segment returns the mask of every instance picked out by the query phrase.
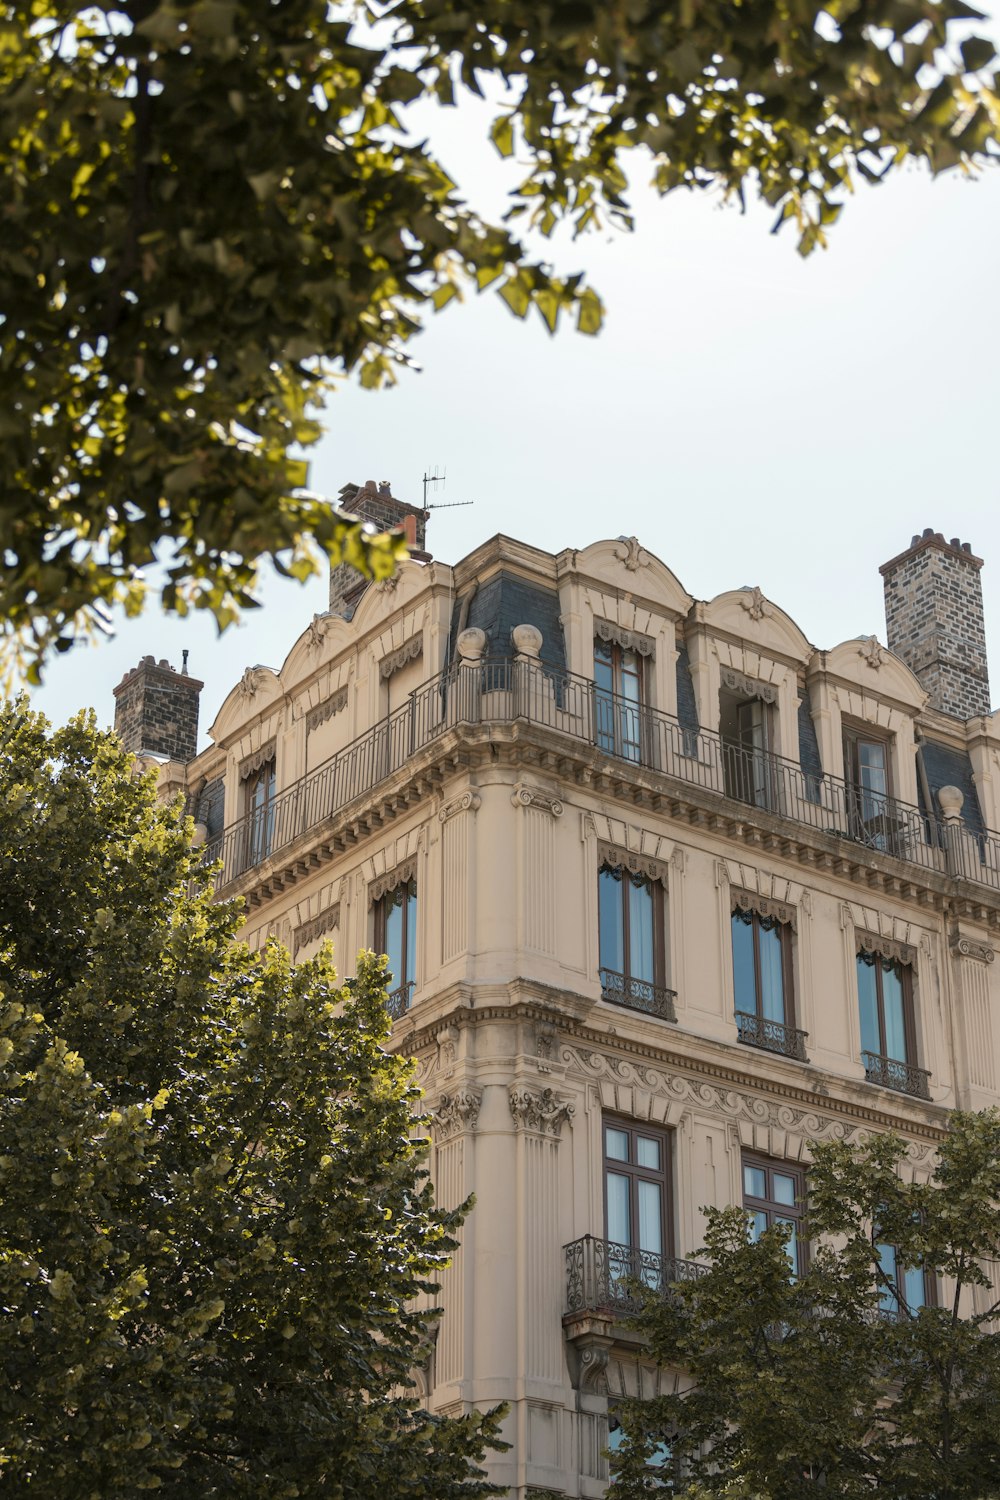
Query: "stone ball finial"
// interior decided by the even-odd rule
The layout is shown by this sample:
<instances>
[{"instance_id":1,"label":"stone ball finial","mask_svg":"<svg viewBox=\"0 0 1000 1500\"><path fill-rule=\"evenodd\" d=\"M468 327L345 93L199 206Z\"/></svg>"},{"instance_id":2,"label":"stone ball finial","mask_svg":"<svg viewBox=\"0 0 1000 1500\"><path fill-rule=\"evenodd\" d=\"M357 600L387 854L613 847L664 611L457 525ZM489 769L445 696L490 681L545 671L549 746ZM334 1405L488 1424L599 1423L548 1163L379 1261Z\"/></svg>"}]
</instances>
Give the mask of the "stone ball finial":
<instances>
[{"instance_id":1,"label":"stone ball finial","mask_svg":"<svg viewBox=\"0 0 1000 1500\"><path fill-rule=\"evenodd\" d=\"M461 632L457 639L457 648L459 656L464 662L478 662L485 651L487 637L485 633L481 628L471 627Z\"/></svg>"},{"instance_id":2,"label":"stone ball finial","mask_svg":"<svg viewBox=\"0 0 1000 1500\"><path fill-rule=\"evenodd\" d=\"M517 654L538 659L543 639L541 631L532 624L523 623L514 627L512 631L512 638Z\"/></svg>"},{"instance_id":3,"label":"stone ball finial","mask_svg":"<svg viewBox=\"0 0 1000 1500\"><path fill-rule=\"evenodd\" d=\"M952 785L944 785L937 791L937 798L946 821L960 820L964 801L964 794L960 789Z\"/></svg>"}]
</instances>

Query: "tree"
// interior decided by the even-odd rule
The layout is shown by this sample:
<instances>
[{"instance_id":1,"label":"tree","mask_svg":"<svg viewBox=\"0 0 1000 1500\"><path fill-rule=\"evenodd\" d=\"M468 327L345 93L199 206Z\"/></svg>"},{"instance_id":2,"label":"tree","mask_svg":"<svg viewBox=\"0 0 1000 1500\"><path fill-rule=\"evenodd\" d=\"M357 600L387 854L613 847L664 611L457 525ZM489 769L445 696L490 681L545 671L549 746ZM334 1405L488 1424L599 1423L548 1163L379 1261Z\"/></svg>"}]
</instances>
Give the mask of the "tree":
<instances>
[{"instance_id":1,"label":"tree","mask_svg":"<svg viewBox=\"0 0 1000 1500\"><path fill-rule=\"evenodd\" d=\"M795 1279L789 1275L786 1228L774 1225L753 1244L741 1209L707 1210L706 1273L647 1303L640 1321L658 1362L687 1374L672 1392L649 1402L629 1404L622 1417L628 1437L617 1456L611 1500L631 1500L663 1488L664 1471L650 1466L658 1445L667 1441L672 1453L671 1484L682 1494L731 1500L800 1500L804 1492L857 1500L877 1492L901 1500L983 1500L1000 1494L1000 1294L995 1277L1000 1254L1000 1114L953 1114L929 1183L902 1181L907 1146L893 1134L870 1136L861 1147L817 1143L808 1177L808 1230L815 1238L807 1269Z\"/></svg>"},{"instance_id":2,"label":"tree","mask_svg":"<svg viewBox=\"0 0 1000 1500\"><path fill-rule=\"evenodd\" d=\"M413 1140L415 1094L410 1063L387 1052L382 961L362 955L353 987L337 988L329 954L294 968L280 944L255 957L235 936L241 918L233 903L215 904L180 810L162 808L115 741L82 718L54 734L21 706L0 710L0 1478L13 1492L53 1500L119 1500L154 1489L164 1495L442 1499L492 1495L476 1465L497 1438L497 1414L444 1419L419 1410L410 1376L427 1354L435 1318L414 1303L447 1261L462 1215L435 1208L425 1169L426 1143Z\"/></svg>"},{"instance_id":3,"label":"tree","mask_svg":"<svg viewBox=\"0 0 1000 1500\"><path fill-rule=\"evenodd\" d=\"M952 25L978 16L961 0L769 0L751 5L685 0L496 0L457 10L451 0L380 0L328 6L327 0L0 0L0 536L0 620L35 676L45 647L66 648L79 630L105 622L110 605L141 608L145 569L159 556L167 609L208 608L222 626L251 603L261 557L298 577L316 569L316 547L382 574L401 545L365 538L304 489L306 466L295 454L319 436L317 411L333 380L353 370L371 387L392 379L423 316L472 288L492 287L519 318L535 308L552 331L567 310L585 333L599 328L602 305L580 275L557 277L508 226L490 224L463 200L429 143L407 132L407 106L422 104L421 130L435 107L485 89L495 102L491 141L526 166L506 219L549 236L560 223L578 233L607 222L630 227L624 163L639 148L660 192L702 187L739 201L755 193L796 229L803 254L822 244L849 193L909 161L967 169L996 153L999 118L991 42L971 34L952 47Z\"/></svg>"}]
</instances>

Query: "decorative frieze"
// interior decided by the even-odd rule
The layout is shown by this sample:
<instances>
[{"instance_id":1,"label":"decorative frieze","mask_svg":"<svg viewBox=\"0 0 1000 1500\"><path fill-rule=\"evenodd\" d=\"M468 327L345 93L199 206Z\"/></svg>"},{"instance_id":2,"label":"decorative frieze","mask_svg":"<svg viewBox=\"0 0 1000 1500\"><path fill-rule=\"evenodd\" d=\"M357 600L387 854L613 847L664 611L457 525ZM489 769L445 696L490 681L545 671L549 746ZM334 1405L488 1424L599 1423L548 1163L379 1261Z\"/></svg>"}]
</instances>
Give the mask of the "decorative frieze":
<instances>
[{"instance_id":1,"label":"decorative frieze","mask_svg":"<svg viewBox=\"0 0 1000 1500\"><path fill-rule=\"evenodd\" d=\"M422 633L413 636L398 649L390 653L381 660L379 666L379 672L380 680L385 681L412 661L422 656L423 652L423 637Z\"/></svg>"},{"instance_id":2,"label":"decorative frieze","mask_svg":"<svg viewBox=\"0 0 1000 1500\"><path fill-rule=\"evenodd\" d=\"M966 936L955 930L949 935L949 944L953 952L962 957L974 960L989 965L995 961L995 951L989 943L977 941Z\"/></svg>"},{"instance_id":3,"label":"decorative frieze","mask_svg":"<svg viewBox=\"0 0 1000 1500\"><path fill-rule=\"evenodd\" d=\"M312 732L347 707L348 701L348 688L343 686L332 693L324 702L309 710L306 716L307 731Z\"/></svg>"},{"instance_id":4,"label":"decorative frieze","mask_svg":"<svg viewBox=\"0 0 1000 1500\"><path fill-rule=\"evenodd\" d=\"M444 823L457 814L463 811L476 812L481 805L481 797L475 792L470 790L444 804L438 812L439 822Z\"/></svg>"},{"instance_id":5,"label":"decorative frieze","mask_svg":"<svg viewBox=\"0 0 1000 1500\"><path fill-rule=\"evenodd\" d=\"M370 882L368 889L369 901L373 903L379 900L383 895L416 878L417 861L415 856L404 861L382 875L377 877Z\"/></svg>"},{"instance_id":6,"label":"decorative frieze","mask_svg":"<svg viewBox=\"0 0 1000 1500\"><path fill-rule=\"evenodd\" d=\"M336 903L294 929L292 936L292 948L293 956L302 948L339 927L340 919L340 904Z\"/></svg>"},{"instance_id":7,"label":"decorative frieze","mask_svg":"<svg viewBox=\"0 0 1000 1500\"><path fill-rule=\"evenodd\" d=\"M720 679L722 687L747 699L758 698L769 704L774 704L778 698L778 690L774 685L752 678L729 667L721 667Z\"/></svg>"},{"instance_id":8,"label":"decorative frieze","mask_svg":"<svg viewBox=\"0 0 1000 1500\"><path fill-rule=\"evenodd\" d=\"M516 1129L532 1130L545 1135L560 1137L563 1124L567 1120L571 1122L575 1111L572 1102L558 1099L553 1090L549 1088L537 1092L524 1087L515 1086L510 1089L509 1102Z\"/></svg>"},{"instance_id":9,"label":"decorative frieze","mask_svg":"<svg viewBox=\"0 0 1000 1500\"><path fill-rule=\"evenodd\" d=\"M733 887L731 893L733 911L737 910L754 913L759 916L786 924L794 930L796 922L796 911L793 906L761 895L755 892Z\"/></svg>"},{"instance_id":10,"label":"decorative frieze","mask_svg":"<svg viewBox=\"0 0 1000 1500\"><path fill-rule=\"evenodd\" d=\"M511 795L512 805L528 808L533 807L549 813L555 818L562 816L564 809L563 803L553 794L544 789L518 782Z\"/></svg>"},{"instance_id":11,"label":"decorative frieze","mask_svg":"<svg viewBox=\"0 0 1000 1500\"><path fill-rule=\"evenodd\" d=\"M645 877L668 888L668 865L653 857L624 849L617 845L598 839L597 850L599 863L626 869L632 874Z\"/></svg>"},{"instance_id":12,"label":"decorative frieze","mask_svg":"<svg viewBox=\"0 0 1000 1500\"><path fill-rule=\"evenodd\" d=\"M596 638L608 643L617 645L624 650L631 650L644 657L653 658L655 654L655 643L653 638L638 631L630 630L604 619L594 619L594 633Z\"/></svg>"},{"instance_id":13,"label":"decorative frieze","mask_svg":"<svg viewBox=\"0 0 1000 1500\"><path fill-rule=\"evenodd\" d=\"M471 1086L464 1086L451 1094L445 1094L441 1096L436 1107L432 1111L432 1123L439 1140L465 1131L475 1132L483 1097L483 1089Z\"/></svg>"},{"instance_id":14,"label":"decorative frieze","mask_svg":"<svg viewBox=\"0 0 1000 1500\"><path fill-rule=\"evenodd\" d=\"M862 930L857 928L855 933L856 949L859 953L863 951L878 955L889 961L894 961L911 966L917 958L917 949L911 944Z\"/></svg>"},{"instance_id":15,"label":"decorative frieze","mask_svg":"<svg viewBox=\"0 0 1000 1500\"><path fill-rule=\"evenodd\" d=\"M239 779L243 781L248 779L262 769L264 765L275 761L276 751L276 741L272 739L240 763L239 774Z\"/></svg>"}]
</instances>

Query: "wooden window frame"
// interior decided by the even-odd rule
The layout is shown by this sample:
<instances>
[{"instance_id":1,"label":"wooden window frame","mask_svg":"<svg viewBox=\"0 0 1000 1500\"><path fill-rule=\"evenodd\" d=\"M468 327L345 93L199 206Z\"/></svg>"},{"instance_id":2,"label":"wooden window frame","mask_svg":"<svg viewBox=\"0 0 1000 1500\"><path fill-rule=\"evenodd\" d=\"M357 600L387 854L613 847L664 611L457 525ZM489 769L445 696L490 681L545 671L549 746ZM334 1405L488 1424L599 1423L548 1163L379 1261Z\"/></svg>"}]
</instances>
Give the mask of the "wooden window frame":
<instances>
[{"instance_id":1,"label":"wooden window frame","mask_svg":"<svg viewBox=\"0 0 1000 1500\"><path fill-rule=\"evenodd\" d=\"M801 1275L809 1263L809 1245L802 1228L805 1218L806 1174L803 1168L794 1163L752 1152L742 1152L741 1157L741 1179L742 1205L745 1211L760 1211L766 1214L766 1228L770 1228L776 1220L792 1219L796 1227L797 1260L796 1274ZM781 1204L773 1195L772 1176L774 1172L794 1178L797 1184L795 1205ZM744 1172L747 1166L765 1171L769 1196L761 1199L747 1193Z\"/></svg>"},{"instance_id":2,"label":"wooden window frame","mask_svg":"<svg viewBox=\"0 0 1000 1500\"><path fill-rule=\"evenodd\" d=\"M865 741L881 745L885 751L886 783L885 797L891 800L894 796L893 753L895 736L888 732L868 726L845 722L842 726L845 780L860 794L863 790L860 775L860 764L858 754L858 745Z\"/></svg>"},{"instance_id":3,"label":"wooden window frame","mask_svg":"<svg viewBox=\"0 0 1000 1500\"><path fill-rule=\"evenodd\" d=\"M890 1246L897 1256L894 1279L898 1307L906 1300L903 1296L903 1274L898 1262L898 1253L894 1244L890 1241L880 1239L876 1229L873 1234L873 1243L877 1249L882 1245ZM938 1306L938 1298L937 1277L934 1272L925 1269L923 1271L924 1299L923 1306L934 1307ZM882 1310L888 1312L889 1308Z\"/></svg>"},{"instance_id":4,"label":"wooden window frame","mask_svg":"<svg viewBox=\"0 0 1000 1500\"><path fill-rule=\"evenodd\" d=\"M260 862L268 857L273 846L274 824L274 809L277 798L276 757L272 756L242 781L246 826L246 865L250 866ZM258 806L256 800L258 788L263 785L265 789L263 802Z\"/></svg>"},{"instance_id":5,"label":"wooden window frame","mask_svg":"<svg viewBox=\"0 0 1000 1500\"><path fill-rule=\"evenodd\" d=\"M418 901L416 877L411 876L382 893L373 904L374 930L374 948L377 953L387 954L387 928L389 913L396 904L395 899L400 891L404 892L402 903L403 916L401 961L402 975L392 974L393 989L390 993L390 998L416 983L416 930L412 931L408 915L410 895ZM410 966L411 944L412 948L414 978L410 981L405 977ZM412 924L415 929L417 915L415 910Z\"/></svg>"},{"instance_id":6,"label":"wooden window frame","mask_svg":"<svg viewBox=\"0 0 1000 1500\"><path fill-rule=\"evenodd\" d=\"M858 946L856 957L856 966L863 961L865 955L872 960L876 978L876 1000L880 1045L879 1056L887 1058L884 1001L882 978L882 964L894 966L900 971L903 1008L903 1027L906 1058L899 1060L909 1067L918 1067L914 1002L913 997L913 965L900 959L892 958L866 947L863 943ZM858 986L858 1012L860 1029L860 986Z\"/></svg>"},{"instance_id":7,"label":"wooden window frame","mask_svg":"<svg viewBox=\"0 0 1000 1500\"><path fill-rule=\"evenodd\" d=\"M602 1189L605 1238L611 1243L609 1235L608 1200L607 1186L609 1170L629 1178L631 1184L640 1180L655 1181L662 1188L662 1260L667 1261L674 1257L673 1192L673 1133L661 1126L646 1124L604 1112L601 1119L602 1138ZM657 1139L660 1145L662 1167L659 1172L637 1166L635 1140L639 1135ZM606 1132L609 1128L627 1133L629 1140L630 1162L608 1156ZM630 1248L638 1250L638 1194L630 1186L630 1231L633 1236Z\"/></svg>"},{"instance_id":8,"label":"wooden window frame","mask_svg":"<svg viewBox=\"0 0 1000 1500\"><path fill-rule=\"evenodd\" d=\"M595 636L594 641L595 742L602 749L602 740L611 740L610 753L636 764L647 762L646 746L647 730L646 710L648 706L647 658L638 650ZM600 724L596 700L608 696L608 690L597 683L598 654L609 660L611 671L610 705L611 723L610 730ZM625 652L635 659L636 665L635 677L638 689L637 701L629 700L623 690ZM636 726L635 754L626 753L625 746L632 747L632 741L626 739L622 732L622 716L634 712L637 721Z\"/></svg>"},{"instance_id":9,"label":"wooden window frame","mask_svg":"<svg viewBox=\"0 0 1000 1500\"><path fill-rule=\"evenodd\" d=\"M630 871L625 865L603 860L598 869L598 884L604 871L620 874L622 894L622 974L624 978L651 983L660 988L666 988L666 906L662 882L647 875ZM632 881L646 885L652 893L653 919L653 979L648 981L632 972L630 946L629 904ZM603 961L600 926L600 898L598 904L598 949L599 969L611 969Z\"/></svg>"},{"instance_id":10,"label":"wooden window frame","mask_svg":"<svg viewBox=\"0 0 1000 1500\"><path fill-rule=\"evenodd\" d=\"M759 932L762 924L766 924L766 930L779 929L781 944L781 964L783 995L783 1016L781 1024L790 1030L796 1028L796 1011L793 976L792 947L792 925L775 916L765 916L752 909L734 906L731 915L731 933L733 921L739 920L752 927L756 1012L757 1019L763 1020ZM735 946L733 952L734 1009L739 1013L740 1009L736 992Z\"/></svg>"}]
</instances>

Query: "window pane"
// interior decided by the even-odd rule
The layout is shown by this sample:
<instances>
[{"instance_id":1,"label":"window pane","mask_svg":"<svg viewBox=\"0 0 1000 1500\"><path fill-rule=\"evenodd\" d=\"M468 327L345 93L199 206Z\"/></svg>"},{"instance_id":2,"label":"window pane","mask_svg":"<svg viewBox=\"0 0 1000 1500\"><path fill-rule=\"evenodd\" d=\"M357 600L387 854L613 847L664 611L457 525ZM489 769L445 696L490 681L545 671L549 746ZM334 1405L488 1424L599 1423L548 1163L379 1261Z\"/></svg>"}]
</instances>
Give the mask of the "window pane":
<instances>
[{"instance_id":1,"label":"window pane","mask_svg":"<svg viewBox=\"0 0 1000 1500\"><path fill-rule=\"evenodd\" d=\"M757 1010L753 949L753 933L752 918L748 921L740 911L732 914L732 934L734 977L735 1009L755 1015Z\"/></svg>"},{"instance_id":2,"label":"window pane","mask_svg":"<svg viewBox=\"0 0 1000 1500\"><path fill-rule=\"evenodd\" d=\"M766 1199L767 1195L766 1188L766 1174L763 1169L754 1166L744 1165L743 1171L744 1175L744 1196L762 1199Z\"/></svg>"},{"instance_id":3,"label":"window pane","mask_svg":"<svg viewBox=\"0 0 1000 1500\"><path fill-rule=\"evenodd\" d=\"M626 1131L609 1127L605 1127L605 1146L606 1156L610 1159L628 1162L629 1158L629 1139Z\"/></svg>"},{"instance_id":4,"label":"window pane","mask_svg":"<svg viewBox=\"0 0 1000 1500\"><path fill-rule=\"evenodd\" d=\"M793 1273L798 1271L798 1240L796 1223L792 1219L779 1216L775 1216L774 1223L788 1226L792 1232L786 1244L786 1250Z\"/></svg>"},{"instance_id":5,"label":"window pane","mask_svg":"<svg viewBox=\"0 0 1000 1500\"><path fill-rule=\"evenodd\" d=\"M629 972L632 977L652 983L655 979L654 958L653 890L650 883L642 878L629 875L628 903L629 911Z\"/></svg>"},{"instance_id":6,"label":"window pane","mask_svg":"<svg viewBox=\"0 0 1000 1500\"><path fill-rule=\"evenodd\" d=\"M639 1166L658 1172L661 1170L660 1161L660 1143L658 1139L642 1136L638 1136L636 1144L636 1150L637 1162Z\"/></svg>"},{"instance_id":7,"label":"window pane","mask_svg":"<svg viewBox=\"0 0 1000 1500\"><path fill-rule=\"evenodd\" d=\"M794 1207L796 1200L796 1192L797 1184L795 1178L784 1173L774 1172L772 1176L774 1202Z\"/></svg>"},{"instance_id":8,"label":"window pane","mask_svg":"<svg viewBox=\"0 0 1000 1500\"><path fill-rule=\"evenodd\" d=\"M769 930L758 924L761 982L761 1013L765 1019L785 1023L785 1013L783 989L782 938L780 927L773 927Z\"/></svg>"},{"instance_id":9,"label":"window pane","mask_svg":"<svg viewBox=\"0 0 1000 1500\"><path fill-rule=\"evenodd\" d=\"M385 929L386 952L389 962L389 977L388 982L390 991L404 982L403 971L403 933L404 911L398 891L384 897L387 907Z\"/></svg>"},{"instance_id":10,"label":"window pane","mask_svg":"<svg viewBox=\"0 0 1000 1500\"><path fill-rule=\"evenodd\" d=\"M897 1272L895 1247L890 1244L881 1244L877 1246L880 1268L890 1284L882 1287L880 1293L879 1304L882 1311L892 1314L898 1310L898 1301L895 1290Z\"/></svg>"},{"instance_id":11,"label":"window pane","mask_svg":"<svg viewBox=\"0 0 1000 1500\"><path fill-rule=\"evenodd\" d=\"M857 958L857 975L859 1002L859 1012L862 1049L881 1055L881 1045L879 1032L875 968L870 955L859 954Z\"/></svg>"},{"instance_id":12,"label":"window pane","mask_svg":"<svg viewBox=\"0 0 1000 1500\"><path fill-rule=\"evenodd\" d=\"M630 1184L629 1178L614 1172L608 1172L606 1178L607 1190L608 1240L622 1244L631 1245L630 1204L629 1192Z\"/></svg>"},{"instance_id":13,"label":"window pane","mask_svg":"<svg viewBox=\"0 0 1000 1500\"><path fill-rule=\"evenodd\" d=\"M405 982L410 983L415 982L416 930L416 905L417 899L415 882L410 881L408 888L408 893L406 901L406 965Z\"/></svg>"},{"instance_id":14,"label":"window pane","mask_svg":"<svg viewBox=\"0 0 1000 1500\"><path fill-rule=\"evenodd\" d=\"M904 1272L902 1279L902 1289L909 1311L914 1312L925 1305L926 1296L925 1279L923 1267L908 1267Z\"/></svg>"},{"instance_id":15,"label":"window pane","mask_svg":"<svg viewBox=\"0 0 1000 1500\"><path fill-rule=\"evenodd\" d=\"M904 1024L903 993L901 977L896 965L889 963L882 963L882 983L885 1032L885 1055L891 1058L906 1061L906 1042Z\"/></svg>"},{"instance_id":16,"label":"window pane","mask_svg":"<svg viewBox=\"0 0 1000 1500\"><path fill-rule=\"evenodd\" d=\"M623 906L621 872L604 867L599 873L599 956L600 966L618 973L623 972L624 956L623 933Z\"/></svg>"},{"instance_id":17,"label":"window pane","mask_svg":"<svg viewBox=\"0 0 1000 1500\"><path fill-rule=\"evenodd\" d=\"M885 744L875 741L860 740L858 744L858 756L860 783L863 788L876 794L883 796L887 793L886 749Z\"/></svg>"},{"instance_id":18,"label":"window pane","mask_svg":"<svg viewBox=\"0 0 1000 1500\"><path fill-rule=\"evenodd\" d=\"M641 1179L636 1182L638 1200L639 1230L639 1249L662 1255L663 1250L662 1235L662 1196L660 1184Z\"/></svg>"},{"instance_id":19,"label":"window pane","mask_svg":"<svg viewBox=\"0 0 1000 1500\"><path fill-rule=\"evenodd\" d=\"M750 1237L752 1241L758 1240L767 1227L767 1215L763 1211L757 1210L752 1210L748 1212L748 1217L750 1224Z\"/></svg>"}]
</instances>

